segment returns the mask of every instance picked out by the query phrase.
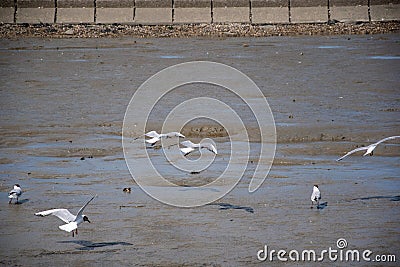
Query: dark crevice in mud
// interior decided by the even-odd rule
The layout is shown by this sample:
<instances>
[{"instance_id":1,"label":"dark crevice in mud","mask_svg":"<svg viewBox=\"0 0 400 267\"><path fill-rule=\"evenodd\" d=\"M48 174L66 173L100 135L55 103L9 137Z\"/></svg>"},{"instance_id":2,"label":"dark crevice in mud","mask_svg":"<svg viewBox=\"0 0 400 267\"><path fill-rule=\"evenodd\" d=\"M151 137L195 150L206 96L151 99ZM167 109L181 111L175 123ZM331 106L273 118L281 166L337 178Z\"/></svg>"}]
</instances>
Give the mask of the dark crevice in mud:
<instances>
[{"instance_id":1,"label":"dark crevice in mud","mask_svg":"<svg viewBox=\"0 0 400 267\"><path fill-rule=\"evenodd\" d=\"M254 209L250 207L237 205L233 205L228 203L212 203L207 205L211 205L220 206L220 210L237 209L241 210L245 210L245 211L250 213L254 213Z\"/></svg>"}]
</instances>

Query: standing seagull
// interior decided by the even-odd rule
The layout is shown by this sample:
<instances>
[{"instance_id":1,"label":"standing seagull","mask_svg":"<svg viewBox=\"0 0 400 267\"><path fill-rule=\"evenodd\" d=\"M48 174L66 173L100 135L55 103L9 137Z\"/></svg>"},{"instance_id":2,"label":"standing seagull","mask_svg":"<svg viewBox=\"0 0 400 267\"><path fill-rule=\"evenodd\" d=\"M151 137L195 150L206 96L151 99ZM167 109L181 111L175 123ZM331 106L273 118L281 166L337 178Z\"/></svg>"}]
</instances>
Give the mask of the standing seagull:
<instances>
[{"instance_id":1,"label":"standing seagull","mask_svg":"<svg viewBox=\"0 0 400 267\"><path fill-rule=\"evenodd\" d=\"M192 142L188 140L189 141L184 141L180 143L184 146L187 146L184 148L180 148L180 150L184 155L185 156L194 151L196 147L197 148L200 149L205 148L217 155L217 150L213 144L209 143L203 143L195 144Z\"/></svg>"},{"instance_id":2,"label":"standing seagull","mask_svg":"<svg viewBox=\"0 0 400 267\"><path fill-rule=\"evenodd\" d=\"M370 145L358 148L355 149L347 153L343 156L336 160L339 161L353 153L364 150L368 150L362 155L365 156L369 154L371 157L373 154L374 149L378 146L377 145L388 140L397 139L395 138L400 138L400 136L392 136L383 139L377 142Z\"/></svg>"},{"instance_id":3,"label":"standing seagull","mask_svg":"<svg viewBox=\"0 0 400 267\"><path fill-rule=\"evenodd\" d=\"M313 205L315 201L317 205L317 210L319 206L319 200L321 199L321 195L320 191L318 187L318 185L314 185L312 194L311 195L311 199L312 203L311 208L313 208Z\"/></svg>"},{"instance_id":4,"label":"standing seagull","mask_svg":"<svg viewBox=\"0 0 400 267\"><path fill-rule=\"evenodd\" d=\"M15 205L16 204L18 204L18 197L22 195L22 193L23 193L21 188L19 184L15 184L13 188L14 189L9 192L9 196L8 196L10 200L9 199L9 204L11 204L12 200L15 199L16 199Z\"/></svg>"},{"instance_id":5,"label":"standing seagull","mask_svg":"<svg viewBox=\"0 0 400 267\"><path fill-rule=\"evenodd\" d=\"M147 133L144 135L148 137L153 137L150 139L146 140L146 142L153 146L156 142L157 142L162 138L167 138L178 137L185 138L185 136L178 132L171 132L163 134L159 134L155 131L151 131Z\"/></svg>"},{"instance_id":6,"label":"standing seagull","mask_svg":"<svg viewBox=\"0 0 400 267\"><path fill-rule=\"evenodd\" d=\"M78 232L78 225L85 221L90 222L87 216L83 214L83 212L86 207L97 195L95 195L79 210L76 216L72 214L66 209L53 209L35 213L36 216L41 216L43 217L49 215L53 215L57 217L66 223L66 224L59 226L60 229L69 232L73 231L72 232L72 237L74 237L74 229L77 236Z\"/></svg>"}]
</instances>

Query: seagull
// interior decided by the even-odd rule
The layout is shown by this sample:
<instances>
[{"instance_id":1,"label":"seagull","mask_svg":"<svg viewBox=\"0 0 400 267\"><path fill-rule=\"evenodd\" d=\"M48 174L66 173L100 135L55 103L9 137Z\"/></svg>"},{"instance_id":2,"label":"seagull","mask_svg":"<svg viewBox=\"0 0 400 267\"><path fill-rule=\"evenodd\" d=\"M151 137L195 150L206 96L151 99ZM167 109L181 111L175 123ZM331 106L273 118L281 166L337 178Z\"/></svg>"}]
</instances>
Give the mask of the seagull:
<instances>
[{"instance_id":1,"label":"seagull","mask_svg":"<svg viewBox=\"0 0 400 267\"><path fill-rule=\"evenodd\" d=\"M87 216L83 214L83 212L86 207L97 195L95 195L82 207L81 207L76 216L72 214L66 209L53 209L35 213L36 216L41 216L43 217L49 215L53 215L57 217L66 223L66 224L59 226L60 229L69 232L73 231L72 232L72 237L74 237L74 230L76 235L78 234L78 225L85 221L90 222Z\"/></svg>"},{"instance_id":2,"label":"seagull","mask_svg":"<svg viewBox=\"0 0 400 267\"><path fill-rule=\"evenodd\" d=\"M375 143L363 147L357 148L347 153L343 156L336 160L339 161L353 153L364 150L368 150L362 155L365 156L369 154L371 157L373 154L374 149L378 146L377 145L388 140L397 139L395 138L400 138L400 136L392 136L383 139Z\"/></svg>"},{"instance_id":3,"label":"seagull","mask_svg":"<svg viewBox=\"0 0 400 267\"><path fill-rule=\"evenodd\" d=\"M15 184L13 188L9 193L9 196L8 196L10 200L9 199L9 204L11 204L12 200L15 199L16 199L15 205L16 204L18 203L18 197L22 195L22 193L23 193L21 188L19 184Z\"/></svg>"},{"instance_id":4,"label":"seagull","mask_svg":"<svg viewBox=\"0 0 400 267\"><path fill-rule=\"evenodd\" d=\"M159 134L155 131L151 131L147 133L144 135L148 137L153 137L150 139L146 140L146 142L153 146L156 142L157 142L162 138L167 138L178 137L185 138L185 136L178 132L171 132L163 134Z\"/></svg>"},{"instance_id":5,"label":"seagull","mask_svg":"<svg viewBox=\"0 0 400 267\"><path fill-rule=\"evenodd\" d=\"M313 208L314 201L315 203L316 201L317 207L318 209L319 205L319 200L321 199L321 195L320 191L318 187L318 185L314 185L312 194L311 195L311 199L312 203L311 208Z\"/></svg>"},{"instance_id":6,"label":"seagull","mask_svg":"<svg viewBox=\"0 0 400 267\"><path fill-rule=\"evenodd\" d=\"M203 143L195 144L192 142L188 140L189 141L185 141L181 142L182 145L186 147L184 148L180 148L180 150L184 155L185 156L194 151L196 147L197 148L200 149L205 148L217 155L217 150L213 144L209 143Z\"/></svg>"}]
</instances>

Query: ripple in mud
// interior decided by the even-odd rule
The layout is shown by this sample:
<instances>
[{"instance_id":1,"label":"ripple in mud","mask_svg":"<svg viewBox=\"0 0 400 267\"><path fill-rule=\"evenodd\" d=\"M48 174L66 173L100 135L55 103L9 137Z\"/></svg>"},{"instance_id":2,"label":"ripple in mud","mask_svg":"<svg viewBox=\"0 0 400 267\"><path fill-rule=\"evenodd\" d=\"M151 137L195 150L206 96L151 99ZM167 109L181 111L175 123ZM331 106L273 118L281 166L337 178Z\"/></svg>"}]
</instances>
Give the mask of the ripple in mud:
<instances>
[{"instance_id":1,"label":"ripple in mud","mask_svg":"<svg viewBox=\"0 0 400 267\"><path fill-rule=\"evenodd\" d=\"M13 161L7 158L0 158L0 164L12 164L13 162Z\"/></svg>"},{"instance_id":2,"label":"ripple in mud","mask_svg":"<svg viewBox=\"0 0 400 267\"><path fill-rule=\"evenodd\" d=\"M358 198L352 199L353 200L366 200L383 199L389 199L391 201L400 201L400 195L396 195L398 196L374 196Z\"/></svg>"},{"instance_id":3,"label":"ripple in mud","mask_svg":"<svg viewBox=\"0 0 400 267\"><path fill-rule=\"evenodd\" d=\"M109 156L117 154L121 152L121 147L115 147L107 149L99 148L88 148L84 147L70 148L50 148L41 147L41 148L21 150L19 151L21 155L22 154L31 156L52 157L68 158L75 157L81 158L82 157L88 158Z\"/></svg>"}]
</instances>

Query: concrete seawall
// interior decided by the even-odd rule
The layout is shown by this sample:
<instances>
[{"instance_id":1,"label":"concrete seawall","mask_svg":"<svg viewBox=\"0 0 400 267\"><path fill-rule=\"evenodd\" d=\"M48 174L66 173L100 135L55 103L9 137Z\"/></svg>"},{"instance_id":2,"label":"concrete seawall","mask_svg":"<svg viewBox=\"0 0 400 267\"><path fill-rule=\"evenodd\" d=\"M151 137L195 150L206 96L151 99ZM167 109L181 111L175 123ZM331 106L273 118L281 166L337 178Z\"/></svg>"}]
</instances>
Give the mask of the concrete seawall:
<instances>
[{"instance_id":1,"label":"concrete seawall","mask_svg":"<svg viewBox=\"0 0 400 267\"><path fill-rule=\"evenodd\" d=\"M0 23L29 23L33 24L46 23L71 23L108 24L112 23L153 25L158 24L222 23L233 23L231 22L258 24L318 23L323 23L331 21L349 22L360 21L366 22L371 21L400 21L400 0L0 0Z\"/></svg>"}]
</instances>

